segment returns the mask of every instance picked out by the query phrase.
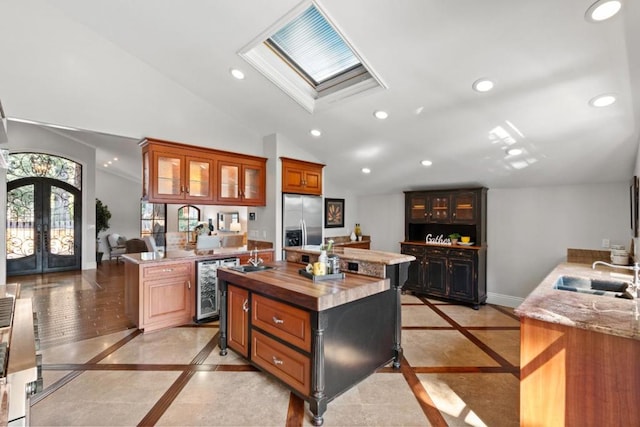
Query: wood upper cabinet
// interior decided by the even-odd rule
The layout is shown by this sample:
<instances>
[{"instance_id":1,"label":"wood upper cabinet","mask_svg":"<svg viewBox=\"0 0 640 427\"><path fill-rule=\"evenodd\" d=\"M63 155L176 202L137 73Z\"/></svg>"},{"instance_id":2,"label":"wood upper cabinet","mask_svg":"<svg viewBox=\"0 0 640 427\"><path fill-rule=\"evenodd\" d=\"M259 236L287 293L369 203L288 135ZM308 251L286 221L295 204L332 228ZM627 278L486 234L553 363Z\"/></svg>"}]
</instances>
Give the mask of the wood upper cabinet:
<instances>
[{"instance_id":1,"label":"wood upper cabinet","mask_svg":"<svg viewBox=\"0 0 640 427\"><path fill-rule=\"evenodd\" d=\"M254 206L266 205L266 158L257 157L150 139L146 139L141 143L143 159L143 199L156 203L178 203L187 202L201 204L224 204Z\"/></svg>"},{"instance_id":2,"label":"wood upper cabinet","mask_svg":"<svg viewBox=\"0 0 640 427\"><path fill-rule=\"evenodd\" d=\"M291 193L317 195L323 195L322 178L324 165L320 164L281 157L282 165L282 193Z\"/></svg>"},{"instance_id":3,"label":"wood upper cabinet","mask_svg":"<svg viewBox=\"0 0 640 427\"><path fill-rule=\"evenodd\" d=\"M217 161L217 167L218 175L217 179L216 204L259 206L266 206L266 161L257 158L255 159L231 156L222 156Z\"/></svg>"},{"instance_id":4,"label":"wood upper cabinet","mask_svg":"<svg viewBox=\"0 0 640 427\"><path fill-rule=\"evenodd\" d=\"M451 220L453 223L468 224L475 224L476 222L478 203L477 192L471 191L460 191L462 192L453 193L451 197Z\"/></svg>"}]
</instances>

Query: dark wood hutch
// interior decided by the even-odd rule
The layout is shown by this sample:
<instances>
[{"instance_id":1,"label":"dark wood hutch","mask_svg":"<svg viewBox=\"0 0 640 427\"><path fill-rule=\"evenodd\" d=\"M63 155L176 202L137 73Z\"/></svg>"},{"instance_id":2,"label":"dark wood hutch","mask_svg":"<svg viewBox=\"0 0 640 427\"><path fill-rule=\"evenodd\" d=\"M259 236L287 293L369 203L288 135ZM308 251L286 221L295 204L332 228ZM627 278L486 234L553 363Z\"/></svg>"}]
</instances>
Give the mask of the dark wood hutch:
<instances>
[{"instance_id":1,"label":"dark wood hutch","mask_svg":"<svg viewBox=\"0 0 640 427\"><path fill-rule=\"evenodd\" d=\"M487 188L470 188L466 189L405 191L405 239L401 244L401 253L415 256L416 260L410 263L408 279L403 289L418 294L470 304L476 309L486 302L486 254L487 250L486 227ZM448 244L448 236L453 233L470 237L470 244Z\"/></svg>"}]
</instances>

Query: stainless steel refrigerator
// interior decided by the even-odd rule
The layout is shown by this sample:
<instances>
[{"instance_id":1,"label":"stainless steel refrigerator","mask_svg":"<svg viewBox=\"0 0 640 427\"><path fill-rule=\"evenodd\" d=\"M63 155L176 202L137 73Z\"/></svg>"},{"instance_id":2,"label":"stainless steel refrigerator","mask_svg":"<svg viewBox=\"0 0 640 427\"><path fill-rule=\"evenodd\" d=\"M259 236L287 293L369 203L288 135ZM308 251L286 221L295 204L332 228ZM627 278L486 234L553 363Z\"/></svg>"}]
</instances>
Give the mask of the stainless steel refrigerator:
<instances>
[{"instance_id":1,"label":"stainless steel refrigerator","mask_svg":"<svg viewBox=\"0 0 640 427\"><path fill-rule=\"evenodd\" d=\"M283 194L283 247L292 246L321 245L323 238L322 207L322 196L311 196L292 194Z\"/></svg>"}]
</instances>

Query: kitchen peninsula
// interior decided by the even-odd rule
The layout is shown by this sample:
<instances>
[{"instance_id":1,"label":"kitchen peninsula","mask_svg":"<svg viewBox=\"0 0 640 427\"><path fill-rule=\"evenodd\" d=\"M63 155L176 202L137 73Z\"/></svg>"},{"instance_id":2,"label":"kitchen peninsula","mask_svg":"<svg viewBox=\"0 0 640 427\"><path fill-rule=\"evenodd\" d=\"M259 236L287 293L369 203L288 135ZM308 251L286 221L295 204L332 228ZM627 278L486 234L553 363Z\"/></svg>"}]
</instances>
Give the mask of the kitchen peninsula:
<instances>
[{"instance_id":1,"label":"kitchen peninsula","mask_svg":"<svg viewBox=\"0 0 640 427\"><path fill-rule=\"evenodd\" d=\"M355 272L348 272L342 277L316 281L301 274L308 261L292 262L289 257L309 257L311 261L317 259L319 248L286 248L288 261L269 263L267 269L246 273L230 268L218 269L221 295L220 334L221 355L227 355L227 346L245 357L256 367L273 375L287 385L291 390L309 403L314 425L321 425L328 402L392 361L395 368L399 367L402 353L401 334L400 291L407 276L408 264L414 257L404 255L355 249L344 249ZM386 269L373 269L371 275L353 265L384 265Z\"/></svg>"},{"instance_id":2,"label":"kitchen peninsula","mask_svg":"<svg viewBox=\"0 0 640 427\"><path fill-rule=\"evenodd\" d=\"M248 262L250 255L247 246L200 251L182 250L159 252L129 253L122 256L125 264L125 314L136 327L146 332L191 323L196 311L196 262L237 257L240 263ZM273 248L257 249L258 257L266 262L273 261Z\"/></svg>"},{"instance_id":3,"label":"kitchen peninsula","mask_svg":"<svg viewBox=\"0 0 640 427\"><path fill-rule=\"evenodd\" d=\"M559 280L585 280L598 283L619 283L632 280L632 276L617 274L622 270L592 269L590 265L563 263L556 267L525 300L516 310L521 319L521 368L520 405L521 426L544 425L640 425L640 408L637 403L640 392L640 371L636 368L640 355L640 322L639 301L614 297L615 292L574 292L558 289Z\"/></svg>"}]
</instances>

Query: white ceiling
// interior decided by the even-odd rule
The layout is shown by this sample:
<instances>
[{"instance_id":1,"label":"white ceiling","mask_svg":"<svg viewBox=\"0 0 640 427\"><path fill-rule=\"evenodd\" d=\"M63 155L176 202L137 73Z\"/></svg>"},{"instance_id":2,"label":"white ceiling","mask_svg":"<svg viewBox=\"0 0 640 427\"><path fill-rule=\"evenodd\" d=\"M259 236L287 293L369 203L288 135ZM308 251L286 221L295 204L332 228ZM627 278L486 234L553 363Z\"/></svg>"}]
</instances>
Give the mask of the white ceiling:
<instances>
[{"instance_id":1,"label":"white ceiling","mask_svg":"<svg viewBox=\"0 0 640 427\"><path fill-rule=\"evenodd\" d=\"M640 2L625 0L620 15L598 24L585 21L584 13L594 0L348 0L322 0L318 3L389 88L351 99L310 114L239 57L237 52L301 2L297 0L192 0L186 3L167 0L78 0L20 1L0 0L3 22L0 28L0 95L6 116L79 128L99 133L55 130L98 147L98 165L115 156L126 160L110 169L130 175L139 169L138 139L148 136L260 155L262 136L278 133L327 166L325 174L340 186L357 194L381 194L425 187L481 184L492 188L622 181L632 177L638 147L640 111ZM489 131L500 126L509 132L526 154L508 159L503 144L490 142ZM595 109L587 101L601 93L615 93L619 100L611 107ZM496 81L495 90L482 94L472 91L471 84L482 76ZM242 68L247 78L238 82L229 75L230 67ZM375 120L372 113L381 108L391 115L384 121ZM320 139L308 135L311 127L323 130ZM418 163L427 158L434 163L427 169ZM363 166L373 170L368 176L359 172ZM103 134L125 136L111 139Z\"/></svg>"}]
</instances>

